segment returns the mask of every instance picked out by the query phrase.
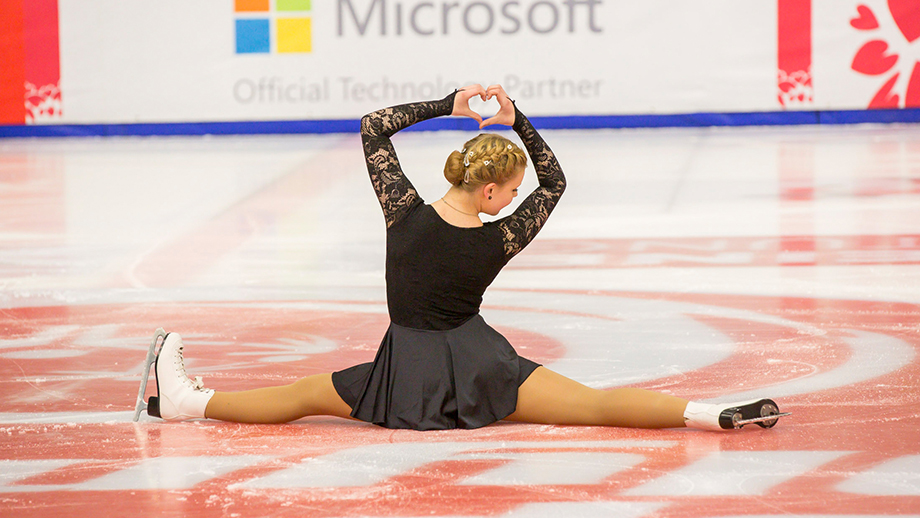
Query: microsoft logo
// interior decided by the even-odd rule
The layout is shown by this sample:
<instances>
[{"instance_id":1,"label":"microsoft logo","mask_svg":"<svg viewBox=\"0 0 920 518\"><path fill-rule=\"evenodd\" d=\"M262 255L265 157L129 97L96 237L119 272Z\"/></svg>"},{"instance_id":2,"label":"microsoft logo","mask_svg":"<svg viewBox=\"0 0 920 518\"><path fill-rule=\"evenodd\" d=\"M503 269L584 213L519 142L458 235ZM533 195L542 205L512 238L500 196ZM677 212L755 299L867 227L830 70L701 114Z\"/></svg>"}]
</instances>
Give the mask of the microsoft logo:
<instances>
[{"instance_id":1,"label":"microsoft logo","mask_svg":"<svg viewBox=\"0 0 920 518\"><path fill-rule=\"evenodd\" d=\"M235 0L235 38L237 54L268 53L310 53L312 49L311 25L312 20L309 15L311 8L311 0Z\"/></svg>"}]
</instances>

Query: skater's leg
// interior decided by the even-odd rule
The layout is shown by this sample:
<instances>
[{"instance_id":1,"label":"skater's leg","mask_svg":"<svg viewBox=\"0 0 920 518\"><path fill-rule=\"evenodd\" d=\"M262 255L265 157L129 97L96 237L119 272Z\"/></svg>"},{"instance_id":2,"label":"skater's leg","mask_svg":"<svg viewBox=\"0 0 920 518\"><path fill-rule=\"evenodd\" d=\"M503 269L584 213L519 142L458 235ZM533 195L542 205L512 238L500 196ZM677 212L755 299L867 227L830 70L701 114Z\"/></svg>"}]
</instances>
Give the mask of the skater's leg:
<instances>
[{"instance_id":1,"label":"skater's leg","mask_svg":"<svg viewBox=\"0 0 920 518\"><path fill-rule=\"evenodd\" d=\"M304 378L290 385L263 388L239 392L216 392L208 403L205 413L206 418L243 423L283 423L293 421L311 415L329 415L348 418L352 409L340 398L331 381L331 374L321 374Z\"/></svg>"},{"instance_id":2,"label":"skater's leg","mask_svg":"<svg viewBox=\"0 0 920 518\"><path fill-rule=\"evenodd\" d=\"M519 388L517 408L507 419L514 421L545 424L582 425L599 425L640 428L672 428L685 426L684 413L688 401L683 399L655 392L632 388L605 390L593 389L543 367L538 367Z\"/></svg>"}]
</instances>

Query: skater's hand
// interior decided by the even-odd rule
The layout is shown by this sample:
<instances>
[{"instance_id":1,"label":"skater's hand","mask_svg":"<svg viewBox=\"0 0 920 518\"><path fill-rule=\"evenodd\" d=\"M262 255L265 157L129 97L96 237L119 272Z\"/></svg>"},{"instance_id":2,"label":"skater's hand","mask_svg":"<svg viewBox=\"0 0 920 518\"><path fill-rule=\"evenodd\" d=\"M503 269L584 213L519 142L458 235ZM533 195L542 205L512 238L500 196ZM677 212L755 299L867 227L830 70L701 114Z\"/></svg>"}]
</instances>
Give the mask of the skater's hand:
<instances>
[{"instance_id":1,"label":"skater's hand","mask_svg":"<svg viewBox=\"0 0 920 518\"><path fill-rule=\"evenodd\" d=\"M501 85L496 84L489 87L486 91L485 101L494 98L498 101L500 108L496 115L480 122L480 129L493 124L500 124L509 126L513 126L515 119L515 108L513 103L510 98Z\"/></svg>"},{"instance_id":2,"label":"skater's hand","mask_svg":"<svg viewBox=\"0 0 920 518\"><path fill-rule=\"evenodd\" d=\"M472 118L481 124L483 118L469 107L469 100L478 95L483 101L487 100L486 91L480 84L474 84L459 89L455 96L453 109L451 115L454 116L464 116Z\"/></svg>"}]
</instances>

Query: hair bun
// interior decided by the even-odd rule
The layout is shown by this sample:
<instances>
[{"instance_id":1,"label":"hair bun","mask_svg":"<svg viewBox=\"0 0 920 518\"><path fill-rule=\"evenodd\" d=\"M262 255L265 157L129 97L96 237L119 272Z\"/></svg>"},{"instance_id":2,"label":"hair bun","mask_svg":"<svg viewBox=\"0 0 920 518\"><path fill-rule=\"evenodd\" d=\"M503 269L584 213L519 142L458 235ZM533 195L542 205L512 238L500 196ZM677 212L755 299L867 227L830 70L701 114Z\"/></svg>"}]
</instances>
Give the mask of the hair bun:
<instances>
[{"instance_id":1,"label":"hair bun","mask_svg":"<svg viewBox=\"0 0 920 518\"><path fill-rule=\"evenodd\" d=\"M463 186L470 189L476 186L490 183L503 184L511 178L520 170L526 167L527 161L527 156L521 149L506 138L495 134L480 134L466 143L461 151L452 151L445 164L444 173L446 179L454 186Z\"/></svg>"}]
</instances>

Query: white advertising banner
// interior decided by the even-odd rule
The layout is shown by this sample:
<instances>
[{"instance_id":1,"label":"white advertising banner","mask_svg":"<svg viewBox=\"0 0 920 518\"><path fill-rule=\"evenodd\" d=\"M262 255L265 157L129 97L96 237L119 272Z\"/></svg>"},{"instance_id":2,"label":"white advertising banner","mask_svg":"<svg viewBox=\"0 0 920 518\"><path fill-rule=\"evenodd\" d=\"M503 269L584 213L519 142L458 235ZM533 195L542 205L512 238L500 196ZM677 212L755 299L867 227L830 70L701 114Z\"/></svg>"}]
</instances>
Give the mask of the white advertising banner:
<instances>
[{"instance_id":1,"label":"white advertising banner","mask_svg":"<svg viewBox=\"0 0 920 518\"><path fill-rule=\"evenodd\" d=\"M681 0L344 0L163 0L154 3L117 0L59 0L60 76L61 109L38 123L109 123L332 119L353 119L382 106L415 100L438 98L467 83L502 84L528 114L556 116L802 110L837 110L920 106L920 3L916 0Z\"/></svg>"}]
</instances>

